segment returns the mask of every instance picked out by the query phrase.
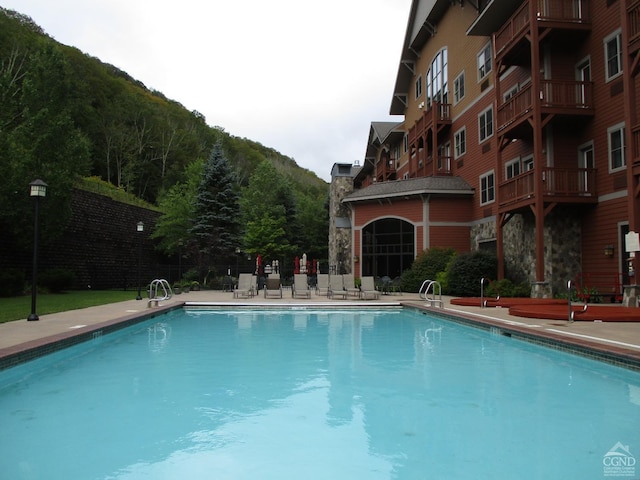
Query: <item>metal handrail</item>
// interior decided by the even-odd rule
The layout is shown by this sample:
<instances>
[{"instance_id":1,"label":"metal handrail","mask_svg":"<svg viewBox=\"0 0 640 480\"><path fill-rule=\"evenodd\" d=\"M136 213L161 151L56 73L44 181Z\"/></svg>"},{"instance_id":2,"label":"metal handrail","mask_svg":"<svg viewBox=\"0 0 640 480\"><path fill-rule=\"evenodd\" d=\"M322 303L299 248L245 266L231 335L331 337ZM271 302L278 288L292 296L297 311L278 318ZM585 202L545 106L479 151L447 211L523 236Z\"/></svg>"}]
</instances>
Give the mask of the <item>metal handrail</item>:
<instances>
[{"instance_id":1,"label":"metal handrail","mask_svg":"<svg viewBox=\"0 0 640 480\"><path fill-rule=\"evenodd\" d=\"M149 297L148 304L149 309L155 302L156 307L159 303L159 302L168 300L172 298L173 294L171 287L166 279L154 279L150 284L148 293Z\"/></svg>"},{"instance_id":2,"label":"metal handrail","mask_svg":"<svg viewBox=\"0 0 640 480\"><path fill-rule=\"evenodd\" d=\"M441 308L445 308L442 299L442 291L440 283L437 281L428 279L423 282L419 290L419 295L421 295L424 288L424 298L425 302L429 304L429 306L438 306ZM438 289L437 294L439 298L436 298L436 285ZM428 296L430 290L432 293L432 297Z\"/></svg>"}]
</instances>

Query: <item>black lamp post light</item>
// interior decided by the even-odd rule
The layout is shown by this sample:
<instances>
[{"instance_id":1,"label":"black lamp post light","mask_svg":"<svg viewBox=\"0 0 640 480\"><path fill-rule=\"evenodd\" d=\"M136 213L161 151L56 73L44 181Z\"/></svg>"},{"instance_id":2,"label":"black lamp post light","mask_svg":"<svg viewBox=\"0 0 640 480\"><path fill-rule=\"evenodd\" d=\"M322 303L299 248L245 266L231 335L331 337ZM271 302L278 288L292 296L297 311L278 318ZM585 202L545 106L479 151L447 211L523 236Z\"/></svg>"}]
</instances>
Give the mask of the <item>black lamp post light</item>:
<instances>
[{"instance_id":1,"label":"black lamp post light","mask_svg":"<svg viewBox=\"0 0 640 480\"><path fill-rule=\"evenodd\" d=\"M144 224L141 220L140 222L138 222L136 227L136 231L140 234L138 240L138 290L136 300L142 300L141 291L141 261L142 233L144 230Z\"/></svg>"},{"instance_id":2,"label":"black lamp post light","mask_svg":"<svg viewBox=\"0 0 640 480\"><path fill-rule=\"evenodd\" d=\"M46 196L46 192L48 185L40 179L37 179L30 183L30 196L35 198L34 229L33 252L32 283L31 294L32 292L31 305L31 312L27 319L29 321L37 321L39 318L36 312L37 286L36 275L37 277L37 267L38 233L39 200L39 199Z\"/></svg>"}]
</instances>

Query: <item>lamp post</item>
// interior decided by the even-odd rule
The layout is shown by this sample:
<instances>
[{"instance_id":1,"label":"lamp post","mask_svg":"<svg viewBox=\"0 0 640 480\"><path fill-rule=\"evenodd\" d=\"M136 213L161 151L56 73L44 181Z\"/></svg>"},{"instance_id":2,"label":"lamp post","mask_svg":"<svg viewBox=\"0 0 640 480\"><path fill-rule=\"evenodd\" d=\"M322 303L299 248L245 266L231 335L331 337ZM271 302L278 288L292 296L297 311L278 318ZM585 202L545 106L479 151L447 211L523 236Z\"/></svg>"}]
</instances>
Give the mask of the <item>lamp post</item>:
<instances>
[{"instance_id":1,"label":"lamp post","mask_svg":"<svg viewBox=\"0 0 640 480\"><path fill-rule=\"evenodd\" d=\"M137 295L136 300L142 300L141 293L141 259L142 233L144 230L144 223L141 221L137 223L137 232L140 234L138 240L138 291Z\"/></svg>"},{"instance_id":2,"label":"lamp post","mask_svg":"<svg viewBox=\"0 0 640 480\"><path fill-rule=\"evenodd\" d=\"M47 184L41 180L37 179L30 183L30 196L35 198L34 230L33 253L32 282L32 287L31 312L27 319L29 321L35 321L39 320L36 310L37 284L36 278L37 272L37 259L38 235L39 197L46 197Z\"/></svg>"},{"instance_id":3,"label":"lamp post","mask_svg":"<svg viewBox=\"0 0 640 480\"><path fill-rule=\"evenodd\" d=\"M239 278L239 258L241 251L242 250L238 247L235 248L236 258L236 278Z\"/></svg>"}]
</instances>

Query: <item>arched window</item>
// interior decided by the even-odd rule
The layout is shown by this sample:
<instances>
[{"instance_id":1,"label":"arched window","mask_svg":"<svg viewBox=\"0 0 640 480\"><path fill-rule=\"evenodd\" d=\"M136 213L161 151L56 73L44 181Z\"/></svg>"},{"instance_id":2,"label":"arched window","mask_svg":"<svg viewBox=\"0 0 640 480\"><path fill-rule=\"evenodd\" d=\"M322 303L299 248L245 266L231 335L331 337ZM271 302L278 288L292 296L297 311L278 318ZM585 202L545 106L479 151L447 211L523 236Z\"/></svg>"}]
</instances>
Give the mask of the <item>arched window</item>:
<instances>
[{"instance_id":1,"label":"arched window","mask_svg":"<svg viewBox=\"0 0 640 480\"><path fill-rule=\"evenodd\" d=\"M415 244L415 226L401 219L387 218L375 221L363 228L362 235L362 253L361 257L362 275L387 276L394 278L410 267L414 260Z\"/></svg>"},{"instance_id":2,"label":"arched window","mask_svg":"<svg viewBox=\"0 0 640 480\"><path fill-rule=\"evenodd\" d=\"M426 75L426 91L427 103L430 108L433 101L444 103L448 103L448 70L447 49L445 47L436 54Z\"/></svg>"}]
</instances>

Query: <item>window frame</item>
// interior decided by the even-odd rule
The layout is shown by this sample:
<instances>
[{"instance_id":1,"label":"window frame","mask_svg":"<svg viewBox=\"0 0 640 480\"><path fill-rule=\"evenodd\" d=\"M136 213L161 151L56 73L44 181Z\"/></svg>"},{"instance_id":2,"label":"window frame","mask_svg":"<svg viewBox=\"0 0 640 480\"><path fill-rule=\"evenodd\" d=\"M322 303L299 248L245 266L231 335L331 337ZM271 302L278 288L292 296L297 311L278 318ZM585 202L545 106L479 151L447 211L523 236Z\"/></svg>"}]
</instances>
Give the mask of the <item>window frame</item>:
<instances>
[{"instance_id":1,"label":"window frame","mask_svg":"<svg viewBox=\"0 0 640 480\"><path fill-rule=\"evenodd\" d=\"M466 146L467 141L466 138L466 126L464 126L458 130L454 134L454 159L457 159L465 155L467 151ZM462 142L458 141L462 136ZM461 144L463 148L460 149Z\"/></svg>"},{"instance_id":2,"label":"window frame","mask_svg":"<svg viewBox=\"0 0 640 480\"><path fill-rule=\"evenodd\" d=\"M480 82L486 78L490 74L492 70L492 51L491 40L485 44L477 55L477 70L478 82Z\"/></svg>"},{"instance_id":3,"label":"window frame","mask_svg":"<svg viewBox=\"0 0 640 480\"><path fill-rule=\"evenodd\" d=\"M465 71L463 70L454 80L454 105L460 102L465 96Z\"/></svg>"},{"instance_id":4,"label":"window frame","mask_svg":"<svg viewBox=\"0 0 640 480\"><path fill-rule=\"evenodd\" d=\"M478 136L479 144L483 143L492 137L494 133L494 124L493 105L490 106L478 114ZM487 122L487 114L491 112L491 122ZM488 128L490 128L490 132L488 132ZM483 126L482 121L485 121Z\"/></svg>"},{"instance_id":5,"label":"window frame","mask_svg":"<svg viewBox=\"0 0 640 480\"><path fill-rule=\"evenodd\" d=\"M522 174L523 172L523 167L522 162L519 156L505 163L505 179L507 180L513 178ZM517 174L513 172L517 170Z\"/></svg>"},{"instance_id":6,"label":"window frame","mask_svg":"<svg viewBox=\"0 0 640 480\"><path fill-rule=\"evenodd\" d=\"M622 36L621 29L618 29L603 39L604 50L605 72L605 81L608 82L622 75L623 71L622 58ZM610 57L608 48L610 43L615 41L616 45L616 55L614 59ZM611 73L611 63L612 59L615 60L617 71Z\"/></svg>"},{"instance_id":7,"label":"window frame","mask_svg":"<svg viewBox=\"0 0 640 480\"><path fill-rule=\"evenodd\" d=\"M496 185L495 172L493 169L479 176L480 192L480 206L491 204L496 202ZM490 179L492 181L491 185L484 183Z\"/></svg>"},{"instance_id":8,"label":"window frame","mask_svg":"<svg viewBox=\"0 0 640 480\"><path fill-rule=\"evenodd\" d=\"M417 100L421 98L423 91L422 82L423 84L422 75L418 75L414 85L414 90L415 100Z\"/></svg>"},{"instance_id":9,"label":"window frame","mask_svg":"<svg viewBox=\"0 0 640 480\"><path fill-rule=\"evenodd\" d=\"M607 149L608 153L608 161L609 173L619 172L625 169L627 165L626 156L625 133L625 123L622 122L607 128L607 137L608 145ZM620 135L620 146L613 149L612 144L612 139L613 135L619 133ZM614 153L620 150L620 165L614 167Z\"/></svg>"}]
</instances>

